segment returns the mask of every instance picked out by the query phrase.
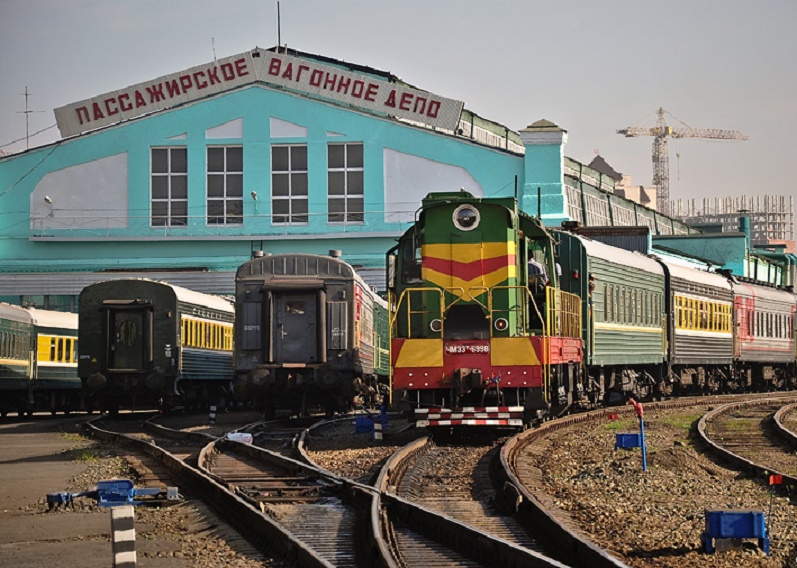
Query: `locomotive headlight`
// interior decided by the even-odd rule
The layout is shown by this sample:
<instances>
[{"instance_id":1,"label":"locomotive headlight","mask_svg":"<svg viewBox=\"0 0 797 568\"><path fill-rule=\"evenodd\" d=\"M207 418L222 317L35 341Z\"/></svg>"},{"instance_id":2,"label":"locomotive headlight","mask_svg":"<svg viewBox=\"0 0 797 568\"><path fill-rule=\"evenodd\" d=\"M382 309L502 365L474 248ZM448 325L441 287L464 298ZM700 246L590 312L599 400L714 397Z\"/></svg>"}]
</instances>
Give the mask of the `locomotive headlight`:
<instances>
[{"instance_id":1,"label":"locomotive headlight","mask_svg":"<svg viewBox=\"0 0 797 568\"><path fill-rule=\"evenodd\" d=\"M505 331L508 327L508 320L504 318L497 318L494 322L494 328L498 331Z\"/></svg>"},{"instance_id":2,"label":"locomotive headlight","mask_svg":"<svg viewBox=\"0 0 797 568\"><path fill-rule=\"evenodd\" d=\"M454 225L461 230L466 231L470 231L479 226L480 216L478 209L471 205L459 205L454 211L452 216Z\"/></svg>"},{"instance_id":3,"label":"locomotive headlight","mask_svg":"<svg viewBox=\"0 0 797 568\"><path fill-rule=\"evenodd\" d=\"M435 319L430 322L429 326L432 332L438 333L441 331L442 327L442 321L439 319Z\"/></svg>"}]
</instances>

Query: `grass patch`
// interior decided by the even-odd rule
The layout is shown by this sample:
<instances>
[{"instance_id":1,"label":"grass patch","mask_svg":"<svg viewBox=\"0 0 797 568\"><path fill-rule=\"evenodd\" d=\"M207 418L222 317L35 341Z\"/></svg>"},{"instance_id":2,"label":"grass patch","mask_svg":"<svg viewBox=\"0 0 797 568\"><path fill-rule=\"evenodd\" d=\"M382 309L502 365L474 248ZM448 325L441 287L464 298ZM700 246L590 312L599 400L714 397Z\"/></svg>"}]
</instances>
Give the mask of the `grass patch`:
<instances>
[{"instance_id":1,"label":"grass patch","mask_svg":"<svg viewBox=\"0 0 797 568\"><path fill-rule=\"evenodd\" d=\"M72 442L86 442L90 440L79 433L62 433L61 436L62 439Z\"/></svg>"},{"instance_id":2,"label":"grass patch","mask_svg":"<svg viewBox=\"0 0 797 568\"><path fill-rule=\"evenodd\" d=\"M94 451L89 449L84 450L76 451L72 457L73 461L84 463L92 463L100 461L104 457Z\"/></svg>"},{"instance_id":3,"label":"grass patch","mask_svg":"<svg viewBox=\"0 0 797 568\"><path fill-rule=\"evenodd\" d=\"M603 429L613 431L624 431L629 429L634 428L638 429L639 422L637 417L630 417L628 418L624 418L612 421L608 419L602 426Z\"/></svg>"},{"instance_id":4,"label":"grass patch","mask_svg":"<svg viewBox=\"0 0 797 568\"><path fill-rule=\"evenodd\" d=\"M704 414L701 412L695 412L691 413L681 414L659 417L658 421L688 433L697 423Z\"/></svg>"},{"instance_id":5,"label":"grass patch","mask_svg":"<svg viewBox=\"0 0 797 568\"><path fill-rule=\"evenodd\" d=\"M715 422L715 429L718 425L722 429L732 431L750 431L754 430L761 425L761 421L756 419L744 418L734 418L730 419L723 419L721 422L721 427L719 422Z\"/></svg>"}]
</instances>

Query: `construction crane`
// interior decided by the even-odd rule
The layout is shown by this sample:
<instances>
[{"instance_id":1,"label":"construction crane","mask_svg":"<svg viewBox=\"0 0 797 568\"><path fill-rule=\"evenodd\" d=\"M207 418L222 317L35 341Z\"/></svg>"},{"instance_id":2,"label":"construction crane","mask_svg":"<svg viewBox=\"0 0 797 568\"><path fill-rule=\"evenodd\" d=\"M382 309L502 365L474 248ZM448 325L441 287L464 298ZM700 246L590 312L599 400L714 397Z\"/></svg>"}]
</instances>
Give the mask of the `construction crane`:
<instances>
[{"instance_id":1,"label":"construction crane","mask_svg":"<svg viewBox=\"0 0 797 568\"><path fill-rule=\"evenodd\" d=\"M657 112L657 121L655 127L634 126L619 130L616 132L627 137L654 136L652 151L653 173L652 184L656 187L657 203L657 209L661 214L669 215L669 173L668 138L694 138L732 140L748 140L747 136L735 130L705 129L693 128L685 124L663 108L659 108ZM683 127L672 127L667 125L664 118L665 112L683 124Z\"/></svg>"}]
</instances>

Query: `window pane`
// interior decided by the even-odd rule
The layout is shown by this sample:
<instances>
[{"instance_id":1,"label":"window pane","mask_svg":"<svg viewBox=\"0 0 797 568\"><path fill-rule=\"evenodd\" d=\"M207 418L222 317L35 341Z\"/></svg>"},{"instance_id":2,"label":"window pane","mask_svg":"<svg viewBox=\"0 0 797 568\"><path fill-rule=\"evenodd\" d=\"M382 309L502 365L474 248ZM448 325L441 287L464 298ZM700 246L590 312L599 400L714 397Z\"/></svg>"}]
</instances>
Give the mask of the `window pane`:
<instances>
[{"instance_id":1,"label":"window pane","mask_svg":"<svg viewBox=\"0 0 797 568\"><path fill-rule=\"evenodd\" d=\"M348 144L347 147L347 168L363 168L363 144Z\"/></svg>"},{"instance_id":2,"label":"window pane","mask_svg":"<svg viewBox=\"0 0 797 568\"><path fill-rule=\"evenodd\" d=\"M289 201L285 199L275 199L272 204L273 213L276 215L283 214L289 214Z\"/></svg>"},{"instance_id":3,"label":"window pane","mask_svg":"<svg viewBox=\"0 0 797 568\"><path fill-rule=\"evenodd\" d=\"M289 195L289 178L288 174L272 174L272 196L279 196L284 197Z\"/></svg>"},{"instance_id":4,"label":"window pane","mask_svg":"<svg viewBox=\"0 0 797 568\"><path fill-rule=\"evenodd\" d=\"M328 147L328 168L345 168L345 146L340 144L330 144Z\"/></svg>"},{"instance_id":5,"label":"window pane","mask_svg":"<svg viewBox=\"0 0 797 568\"><path fill-rule=\"evenodd\" d=\"M152 199L168 199L168 176L152 176Z\"/></svg>"},{"instance_id":6,"label":"window pane","mask_svg":"<svg viewBox=\"0 0 797 568\"><path fill-rule=\"evenodd\" d=\"M347 192L348 195L363 195L363 171L349 171L347 174L348 177Z\"/></svg>"},{"instance_id":7,"label":"window pane","mask_svg":"<svg viewBox=\"0 0 797 568\"><path fill-rule=\"evenodd\" d=\"M240 174L231 174L227 176L227 197L241 197L243 194L243 176Z\"/></svg>"},{"instance_id":8,"label":"window pane","mask_svg":"<svg viewBox=\"0 0 797 568\"><path fill-rule=\"evenodd\" d=\"M224 176L220 174L209 174L208 177L207 193L209 198L214 197L224 197Z\"/></svg>"},{"instance_id":9,"label":"window pane","mask_svg":"<svg viewBox=\"0 0 797 568\"><path fill-rule=\"evenodd\" d=\"M207 170L210 172L220 172L224 171L224 148L207 148Z\"/></svg>"},{"instance_id":10,"label":"window pane","mask_svg":"<svg viewBox=\"0 0 797 568\"><path fill-rule=\"evenodd\" d=\"M305 199L293 199L292 202L292 214L304 213L308 213L308 201ZM304 220L306 221L306 217Z\"/></svg>"},{"instance_id":11,"label":"window pane","mask_svg":"<svg viewBox=\"0 0 797 568\"><path fill-rule=\"evenodd\" d=\"M308 183L307 174L294 174L292 177L291 191L291 195L296 196L308 196Z\"/></svg>"},{"instance_id":12,"label":"window pane","mask_svg":"<svg viewBox=\"0 0 797 568\"><path fill-rule=\"evenodd\" d=\"M166 149L152 149L152 173L166 173L168 170L168 157Z\"/></svg>"},{"instance_id":13,"label":"window pane","mask_svg":"<svg viewBox=\"0 0 797 568\"><path fill-rule=\"evenodd\" d=\"M187 176L181 175L177 176L171 176L171 195L172 199L187 199Z\"/></svg>"},{"instance_id":14,"label":"window pane","mask_svg":"<svg viewBox=\"0 0 797 568\"><path fill-rule=\"evenodd\" d=\"M350 220L363 221L364 203L363 199L359 198L353 199L348 199L348 209ZM352 216L356 216L356 219L352 218Z\"/></svg>"},{"instance_id":15,"label":"window pane","mask_svg":"<svg viewBox=\"0 0 797 568\"><path fill-rule=\"evenodd\" d=\"M227 149L227 172L243 172L243 147L232 147Z\"/></svg>"},{"instance_id":16,"label":"window pane","mask_svg":"<svg viewBox=\"0 0 797 568\"><path fill-rule=\"evenodd\" d=\"M165 218L168 213L168 202L152 202L152 210L153 224L161 225L165 224ZM155 222L156 218L160 219L163 221L159 223Z\"/></svg>"},{"instance_id":17,"label":"window pane","mask_svg":"<svg viewBox=\"0 0 797 568\"><path fill-rule=\"evenodd\" d=\"M336 199L330 198L328 204L329 213L341 213L345 211L345 199Z\"/></svg>"},{"instance_id":18,"label":"window pane","mask_svg":"<svg viewBox=\"0 0 797 568\"><path fill-rule=\"evenodd\" d=\"M209 224L214 224L223 223L224 221L223 215L224 211L224 202L221 200L208 200L207 209L207 220Z\"/></svg>"},{"instance_id":19,"label":"window pane","mask_svg":"<svg viewBox=\"0 0 797 568\"><path fill-rule=\"evenodd\" d=\"M226 212L228 219L228 223L238 223L242 222L241 216L243 211L242 201L236 200L228 200L226 203Z\"/></svg>"},{"instance_id":20,"label":"window pane","mask_svg":"<svg viewBox=\"0 0 797 568\"><path fill-rule=\"evenodd\" d=\"M170 171L180 173L187 173L187 152L185 148L173 148L171 151L171 166Z\"/></svg>"},{"instance_id":21,"label":"window pane","mask_svg":"<svg viewBox=\"0 0 797 568\"><path fill-rule=\"evenodd\" d=\"M272 147L272 171L288 171L289 167L288 156L289 147L277 146Z\"/></svg>"},{"instance_id":22,"label":"window pane","mask_svg":"<svg viewBox=\"0 0 797 568\"><path fill-rule=\"evenodd\" d=\"M307 169L307 146L291 146L291 169L295 171L297 170L306 171Z\"/></svg>"},{"instance_id":23,"label":"window pane","mask_svg":"<svg viewBox=\"0 0 797 568\"><path fill-rule=\"evenodd\" d=\"M328 189L329 195L345 195L345 172L334 172L330 171L328 174Z\"/></svg>"},{"instance_id":24,"label":"window pane","mask_svg":"<svg viewBox=\"0 0 797 568\"><path fill-rule=\"evenodd\" d=\"M182 216L187 216L187 201L173 201L171 205L171 213L173 217Z\"/></svg>"}]
</instances>

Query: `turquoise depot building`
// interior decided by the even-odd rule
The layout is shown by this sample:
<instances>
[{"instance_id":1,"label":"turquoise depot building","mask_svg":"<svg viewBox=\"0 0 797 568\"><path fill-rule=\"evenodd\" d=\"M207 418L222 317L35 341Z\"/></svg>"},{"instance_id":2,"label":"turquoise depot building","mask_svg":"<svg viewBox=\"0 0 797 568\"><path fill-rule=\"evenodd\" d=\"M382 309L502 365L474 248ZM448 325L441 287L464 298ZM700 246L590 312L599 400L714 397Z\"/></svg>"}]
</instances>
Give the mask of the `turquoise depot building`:
<instances>
[{"instance_id":1,"label":"turquoise depot building","mask_svg":"<svg viewBox=\"0 0 797 568\"><path fill-rule=\"evenodd\" d=\"M384 71L288 49L256 49L54 109L62 140L0 159L0 301L75 311L77 295L89 283L115 278L149 277L209 293L232 294L235 270L256 251L318 253L338 250L375 288L384 289L384 254L413 221L422 198L430 192L463 189L479 196L517 196L522 208L552 227L573 219L585 226L647 226L651 237L685 237L695 231L684 224L614 194L614 180L565 156L566 130L542 119L517 132L469 112L462 102L419 89Z\"/></svg>"}]
</instances>

